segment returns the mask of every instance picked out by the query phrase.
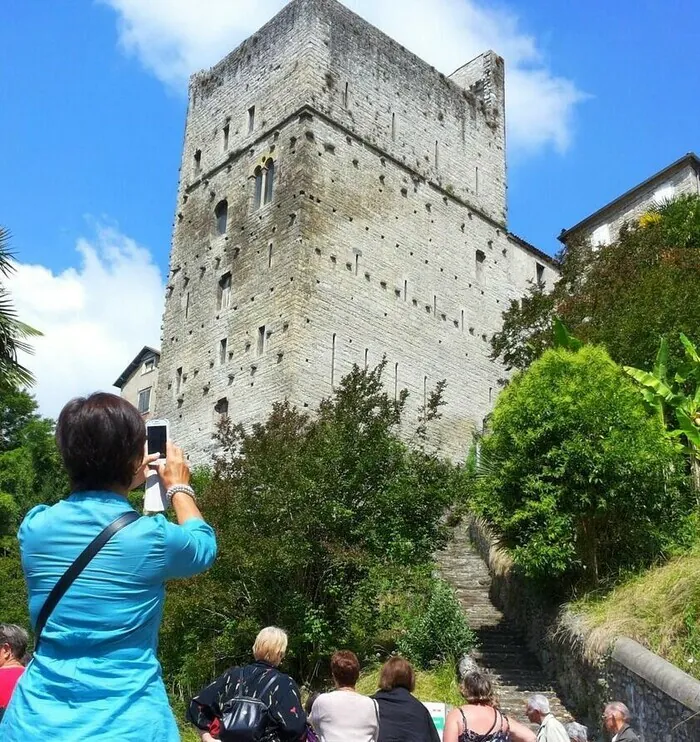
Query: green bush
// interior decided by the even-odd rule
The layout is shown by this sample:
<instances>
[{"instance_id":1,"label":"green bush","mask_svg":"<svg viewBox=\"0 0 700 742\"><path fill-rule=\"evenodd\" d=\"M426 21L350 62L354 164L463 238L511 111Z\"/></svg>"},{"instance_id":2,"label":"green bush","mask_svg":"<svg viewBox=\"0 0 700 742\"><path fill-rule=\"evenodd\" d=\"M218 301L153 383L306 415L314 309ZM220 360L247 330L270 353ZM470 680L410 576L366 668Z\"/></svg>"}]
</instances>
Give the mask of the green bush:
<instances>
[{"instance_id":1,"label":"green bush","mask_svg":"<svg viewBox=\"0 0 700 742\"><path fill-rule=\"evenodd\" d=\"M227 422L220 431L221 453L210 482L201 495L202 509L217 533L220 551L212 570L198 578L169 585L160 645L164 672L174 693L184 696L228 665L247 661L255 634L263 625L278 624L288 631L290 640L285 667L299 680L310 683L323 679L331 652L343 646L354 650L363 660L394 647L416 605L424 604L430 592L432 555L445 542L446 530L440 519L458 491L459 470L424 450L411 450L398 435L407 395L387 396L382 383L383 364L371 371L353 370L312 415L284 403L275 404L268 420L249 429ZM441 399L431 396L432 410L437 410ZM429 409L421 426L430 423Z\"/></svg>"},{"instance_id":2,"label":"green bush","mask_svg":"<svg viewBox=\"0 0 700 742\"><path fill-rule=\"evenodd\" d=\"M624 227L615 243L593 251L588 244L571 244L559 256L561 276L553 287L533 288L522 301L513 301L503 315L503 327L492 339L492 357L502 359L508 367L524 369L552 344L551 321L558 315L574 335L588 343L604 345L616 363L647 369L653 365L661 336L668 338L670 350L668 366L671 378L678 367L684 363L684 349L678 338L682 332L696 344L700 343L700 302L696 299L700 293L700 195L680 197L660 207L654 213Z\"/></svg>"},{"instance_id":3,"label":"green bush","mask_svg":"<svg viewBox=\"0 0 700 742\"><path fill-rule=\"evenodd\" d=\"M475 636L468 626L462 609L454 593L448 584L439 579L434 579L431 592L427 603L414 619L405 634L398 642L398 650L422 669L451 660L457 660L475 646Z\"/></svg>"},{"instance_id":4,"label":"green bush","mask_svg":"<svg viewBox=\"0 0 700 742\"><path fill-rule=\"evenodd\" d=\"M491 422L492 432L482 440L480 474L475 478L474 507L494 523L513 552L515 563L528 575L551 585L556 577L593 584L618 572L652 561L672 546L692 508L682 460L664 434L660 419L649 414L637 389L601 347L584 346L580 351L549 350L525 372L518 374L499 397Z\"/></svg>"}]
</instances>

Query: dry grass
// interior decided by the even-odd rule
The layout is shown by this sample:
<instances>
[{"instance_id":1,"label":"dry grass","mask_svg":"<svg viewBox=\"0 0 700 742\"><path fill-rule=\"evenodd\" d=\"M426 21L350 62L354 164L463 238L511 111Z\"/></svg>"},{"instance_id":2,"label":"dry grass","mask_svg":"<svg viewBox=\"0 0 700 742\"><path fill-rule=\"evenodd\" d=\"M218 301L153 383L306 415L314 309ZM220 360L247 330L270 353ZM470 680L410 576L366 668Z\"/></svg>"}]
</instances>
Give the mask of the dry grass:
<instances>
[{"instance_id":1,"label":"dry grass","mask_svg":"<svg viewBox=\"0 0 700 742\"><path fill-rule=\"evenodd\" d=\"M618 636L631 637L695 677L700 678L700 542L691 551L629 580L602 597L588 596L574 603L570 607L587 636L586 644L591 651L605 652Z\"/></svg>"},{"instance_id":2,"label":"dry grass","mask_svg":"<svg viewBox=\"0 0 700 742\"><path fill-rule=\"evenodd\" d=\"M460 694L454 666L450 663L429 671L416 670L416 686L414 694L421 701L443 702L453 705L460 705L464 702ZM376 667L363 671L357 686L357 691L369 696L377 690L380 668Z\"/></svg>"}]
</instances>

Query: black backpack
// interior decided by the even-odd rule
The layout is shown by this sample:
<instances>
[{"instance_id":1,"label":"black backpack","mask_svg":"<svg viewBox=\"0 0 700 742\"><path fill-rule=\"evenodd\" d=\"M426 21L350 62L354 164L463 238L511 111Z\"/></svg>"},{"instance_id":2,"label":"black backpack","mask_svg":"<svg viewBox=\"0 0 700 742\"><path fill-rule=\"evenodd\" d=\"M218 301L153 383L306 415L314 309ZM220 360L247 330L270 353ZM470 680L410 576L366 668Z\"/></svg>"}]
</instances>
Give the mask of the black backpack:
<instances>
[{"instance_id":1,"label":"black backpack","mask_svg":"<svg viewBox=\"0 0 700 742\"><path fill-rule=\"evenodd\" d=\"M279 673L272 671L270 678L260 690L255 687L262 678L260 674L251 674L246 677L245 671L241 670L242 675L236 694L225 701L221 706L220 730L218 737L223 742L260 742L277 739L271 727L270 709L262 699L279 679Z\"/></svg>"}]
</instances>

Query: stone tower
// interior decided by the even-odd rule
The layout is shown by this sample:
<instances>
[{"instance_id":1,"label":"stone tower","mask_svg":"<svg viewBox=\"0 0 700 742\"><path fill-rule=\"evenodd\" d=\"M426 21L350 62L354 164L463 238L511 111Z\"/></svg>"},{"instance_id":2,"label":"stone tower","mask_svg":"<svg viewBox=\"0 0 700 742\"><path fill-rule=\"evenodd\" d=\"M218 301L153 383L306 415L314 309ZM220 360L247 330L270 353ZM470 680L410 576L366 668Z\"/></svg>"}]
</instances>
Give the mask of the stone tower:
<instances>
[{"instance_id":1,"label":"stone tower","mask_svg":"<svg viewBox=\"0 0 700 742\"><path fill-rule=\"evenodd\" d=\"M355 364L372 366L387 356L385 381L390 393L407 387L411 418L439 379L447 379L444 414L434 434L447 455L462 455L490 409L503 368L489 359L490 341L510 300L524 294L530 281L552 282L556 272L547 256L507 232L503 59L488 51L446 77L334 0L293 0L271 21L210 70L192 76L163 326L158 416L170 418L173 436L197 463L206 461L214 448L213 434L221 414L245 423L263 420L274 401L286 398L300 407L314 407Z\"/></svg>"}]
</instances>

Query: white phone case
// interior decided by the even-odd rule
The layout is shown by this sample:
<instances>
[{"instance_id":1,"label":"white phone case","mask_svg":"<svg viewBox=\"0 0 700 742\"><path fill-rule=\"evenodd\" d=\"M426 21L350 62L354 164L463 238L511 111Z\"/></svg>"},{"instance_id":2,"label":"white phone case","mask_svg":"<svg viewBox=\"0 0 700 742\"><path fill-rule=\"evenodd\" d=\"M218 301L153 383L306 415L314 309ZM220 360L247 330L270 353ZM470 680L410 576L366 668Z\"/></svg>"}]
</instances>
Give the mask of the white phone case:
<instances>
[{"instance_id":1,"label":"white phone case","mask_svg":"<svg viewBox=\"0 0 700 742\"><path fill-rule=\"evenodd\" d=\"M165 495L165 490L160 481L157 472L151 470L146 479L145 487L144 506L144 513L155 513L164 512L167 508L168 504Z\"/></svg>"}]
</instances>

